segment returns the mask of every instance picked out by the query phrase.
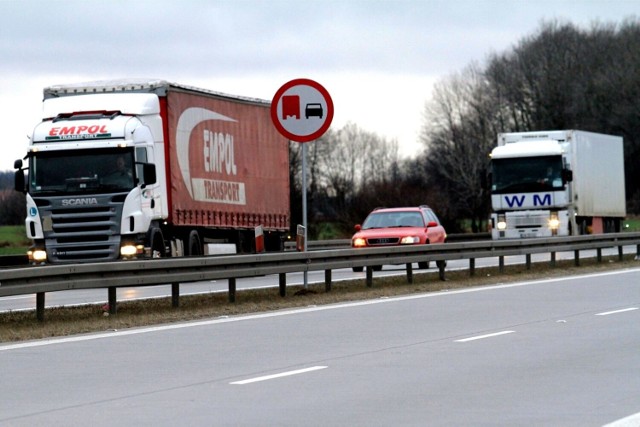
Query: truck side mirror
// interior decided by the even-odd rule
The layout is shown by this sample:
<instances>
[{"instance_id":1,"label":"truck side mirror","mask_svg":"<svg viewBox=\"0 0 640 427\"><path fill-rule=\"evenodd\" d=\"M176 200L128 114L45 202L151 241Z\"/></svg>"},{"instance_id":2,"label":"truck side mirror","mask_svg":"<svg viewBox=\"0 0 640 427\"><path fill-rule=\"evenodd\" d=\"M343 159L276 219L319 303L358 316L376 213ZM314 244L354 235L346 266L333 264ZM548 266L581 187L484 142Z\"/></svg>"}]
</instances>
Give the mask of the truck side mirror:
<instances>
[{"instance_id":1,"label":"truck side mirror","mask_svg":"<svg viewBox=\"0 0 640 427\"><path fill-rule=\"evenodd\" d=\"M143 173L144 185L148 185L155 184L157 181L156 170L155 164L149 163L143 163Z\"/></svg>"},{"instance_id":2,"label":"truck side mirror","mask_svg":"<svg viewBox=\"0 0 640 427\"><path fill-rule=\"evenodd\" d=\"M563 169L562 172L562 178L564 182L571 182L573 179L573 174L571 170L567 169Z\"/></svg>"},{"instance_id":3,"label":"truck side mirror","mask_svg":"<svg viewBox=\"0 0 640 427\"><path fill-rule=\"evenodd\" d=\"M26 193L25 183L24 170L20 168L15 172L14 185L15 190L24 193Z\"/></svg>"}]
</instances>

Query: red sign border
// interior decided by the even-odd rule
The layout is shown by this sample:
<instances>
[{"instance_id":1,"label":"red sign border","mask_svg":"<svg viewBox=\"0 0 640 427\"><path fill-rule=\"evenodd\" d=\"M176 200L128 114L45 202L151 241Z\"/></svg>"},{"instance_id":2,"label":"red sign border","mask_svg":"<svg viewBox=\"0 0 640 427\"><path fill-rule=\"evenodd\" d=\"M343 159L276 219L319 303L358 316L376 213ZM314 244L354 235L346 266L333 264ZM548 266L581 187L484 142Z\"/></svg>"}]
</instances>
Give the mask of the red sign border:
<instances>
[{"instance_id":1,"label":"red sign border","mask_svg":"<svg viewBox=\"0 0 640 427\"><path fill-rule=\"evenodd\" d=\"M329 128L333 119L334 111L333 102L329 93L321 84L313 80L304 78L298 78L290 81L281 86L272 99L271 108L271 116L273 123L278 131L287 138L293 141L303 143L312 141L322 136ZM325 121L319 129L313 133L308 135L297 135L290 132L282 125L279 119L277 110L278 102L285 92L292 87L300 85L304 85L312 87L321 93L327 105L327 112Z\"/></svg>"}]
</instances>

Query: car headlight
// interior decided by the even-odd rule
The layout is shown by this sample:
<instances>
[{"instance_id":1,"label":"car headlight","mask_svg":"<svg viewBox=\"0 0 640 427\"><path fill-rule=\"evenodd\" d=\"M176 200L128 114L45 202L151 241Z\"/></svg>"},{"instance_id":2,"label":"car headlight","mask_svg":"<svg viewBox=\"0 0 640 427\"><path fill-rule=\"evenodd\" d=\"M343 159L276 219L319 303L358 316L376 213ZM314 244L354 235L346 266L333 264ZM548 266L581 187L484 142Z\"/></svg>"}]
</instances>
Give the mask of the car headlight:
<instances>
[{"instance_id":1,"label":"car headlight","mask_svg":"<svg viewBox=\"0 0 640 427\"><path fill-rule=\"evenodd\" d=\"M403 237L400 241L400 244L416 244L420 242L420 241L419 237L415 236L405 236L407 237Z\"/></svg>"},{"instance_id":2,"label":"car headlight","mask_svg":"<svg viewBox=\"0 0 640 427\"><path fill-rule=\"evenodd\" d=\"M366 240L363 238L356 238L352 240L352 247L356 247L354 248L361 247L365 247L366 245Z\"/></svg>"}]
</instances>

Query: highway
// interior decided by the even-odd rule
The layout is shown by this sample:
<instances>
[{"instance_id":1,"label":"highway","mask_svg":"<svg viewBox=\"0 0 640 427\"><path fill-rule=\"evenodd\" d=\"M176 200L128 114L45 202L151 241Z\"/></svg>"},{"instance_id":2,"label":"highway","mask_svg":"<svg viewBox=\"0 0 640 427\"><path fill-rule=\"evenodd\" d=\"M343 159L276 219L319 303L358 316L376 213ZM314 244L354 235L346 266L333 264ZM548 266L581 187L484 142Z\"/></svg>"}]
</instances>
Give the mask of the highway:
<instances>
[{"instance_id":1,"label":"highway","mask_svg":"<svg viewBox=\"0 0 640 427\"><path fill-rule=\"evenodd\" d=\"M580 426L624 425L618 419L640 420L640 287L640 268L589 275L324 306L210 320L12 344L0 344L3 386L0 390L0 426L73 425L236 426L240 425L297 426L358 426L547 425Z\"/></svg>"},{"instance_id":2,"label":"highway","mask_svg":"<svg viewBox=\"0 0 640 427\"><path fill-rule=\"evenodd\" d=\"M58 292L51 292L46 294L46 307L79 305L84 304L103 304L107 302L107 289L89 289ZM171 285L159 286L118 288L117 293L117 301L123 301L149 298L166 297L171 295ZM35 310L36 304L36 294L4 297L0 297L0 312L5 312L13 310ZM215 292L228 292L228 284L227 280L181 284L180 289L181 295ZM271 287L278 288L278 275L237 279L237 290L253 288ZM364 280L365 272L355 273L348 269L339 269L332 272L332 281L360 279ZM374 272L374 277L394 275L406 275L404 265L388 265L378 272ZM468 269L469 264L468 260L456 260L448 262L447 271ZM324 283L324 271L313 271L308 273L307 283ZM299 285L304 283L303 273L289 273L287 277L287 285ZM476 260L476 267L498 266L498 257L482 258ZM525 256L510 256L505 258L505 265L521 264L525 262ZM534 254L531 262L549 262L549 254ZM431 263L431 268L427 270L418 270L417 264L413 264L414 274L437 271L435 267L435 263ZM566 259L573 259L573 252L559 252L556 256L557 260ZM580 258L596 257L596 250L585 250L580 253ZM602 250L603 256L612 255L617 255L617 249L611 248ZM636 253L636 246L627 246L623 248L625 253Z\"/></svg>"}]
</instances>

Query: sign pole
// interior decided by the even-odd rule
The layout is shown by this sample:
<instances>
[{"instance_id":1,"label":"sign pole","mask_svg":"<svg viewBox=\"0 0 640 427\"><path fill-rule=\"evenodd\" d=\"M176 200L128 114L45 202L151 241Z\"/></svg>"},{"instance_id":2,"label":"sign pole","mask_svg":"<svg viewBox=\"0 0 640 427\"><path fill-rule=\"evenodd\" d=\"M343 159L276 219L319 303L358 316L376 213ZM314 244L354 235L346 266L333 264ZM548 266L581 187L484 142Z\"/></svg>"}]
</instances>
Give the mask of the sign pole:
<instances>
[{"instance_id":1,"label":"sign pole","mask_svg":"<svg viewBox=\"0 0 640 427\"><path fill-rule=\"evenodd\" d=\"M304 230L304 252L308 251L307 250L307 185L307 181L306 177L307 173L306 159L307 155L307 144L302 144L302 219ZM306 269L303 273L303 284L305 290L308 286L308 272Z\"/></svg>"}]
</instances>

